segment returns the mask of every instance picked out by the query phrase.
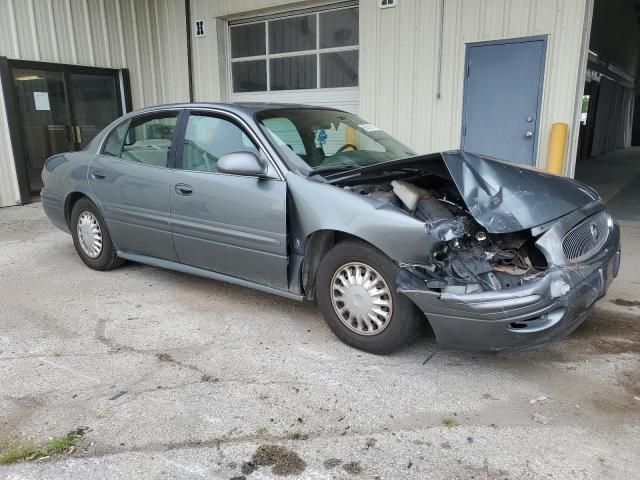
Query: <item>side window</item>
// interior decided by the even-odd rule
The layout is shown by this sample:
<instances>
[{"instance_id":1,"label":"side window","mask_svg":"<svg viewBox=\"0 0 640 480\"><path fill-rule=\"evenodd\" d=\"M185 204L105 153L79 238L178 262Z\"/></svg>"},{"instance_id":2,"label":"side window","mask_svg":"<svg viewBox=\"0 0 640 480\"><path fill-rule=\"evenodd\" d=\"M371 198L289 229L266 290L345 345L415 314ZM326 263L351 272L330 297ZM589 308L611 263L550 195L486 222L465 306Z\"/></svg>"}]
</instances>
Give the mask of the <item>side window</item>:
<instances>
[{"instance_id":1,"label":"side window","mask_svg":"<svg viewBox=\"0 0 640 480\"><path fill-rule=\"evenodd\" d=\"M298 155L307 155L307 153L301 137L295 125L287 118L268 118L263 120L263 124L267 127L276 138L279 144L285 145L295 153Z\"/></svg>"},{"instance_id":2,"label":"side window","mask_svg":"<svg viewBox=\"0 0 640 480\"><path fill-rule=\"evenodd\" d=\"M182 168L186 170L206 172L217 172L217 162L220 157L226 154L240 152L250 152L258 155L259 151L250 138L245 135L241 128L229 121L216 117L192 114L189 118L186 129L182 154Z\"/></svg>"},{"instance_id":3,"label":"side window","mask_svg":"<svg viewBox=\"0 0 640 480\"><path fill-rule=\"evenodd\" d=\"M129 119L121 124L111 131L106 140L104 144L102 153L105 155L108 155L116 157L120 157L122 151L125 138L129 123Z\"/></svg>"},{"instance_id":4,"label":"side window","mask_svg":"<svg viewBox=\"0 0 640 480\"><path fill-rule=\"evenodd\" d=\"M168 167L169 154L171 147L172 135L176 125L178 113L171 113L156 114L152 117L145 116L132 120L128 129L120 157L124 160L159 167Z\"/></svg>"}]
</instances>

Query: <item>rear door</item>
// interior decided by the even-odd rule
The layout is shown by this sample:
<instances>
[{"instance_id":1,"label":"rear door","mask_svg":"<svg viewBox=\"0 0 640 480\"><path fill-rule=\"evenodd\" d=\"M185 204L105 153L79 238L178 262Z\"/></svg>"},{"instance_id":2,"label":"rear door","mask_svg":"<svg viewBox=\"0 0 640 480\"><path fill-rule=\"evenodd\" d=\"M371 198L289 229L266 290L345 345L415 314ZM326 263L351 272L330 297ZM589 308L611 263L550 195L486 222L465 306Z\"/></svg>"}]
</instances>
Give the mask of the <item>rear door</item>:
<instances>
[{"instance_id":1,"label":"rear door","mask_svg":"<svg viewBox=\"0 0 640 480\"><path fill-rule=\"evenodd\" d=\"M109 228L118 250L175 261L178 261L173 244L170 225L170 185L173 162L172 149L179 111L163 111L139 116L125 122L113 130L106 139L101 153L90 163L89 174L90 185L103 208Z\"/></svg>"},{"instance_id":2,"label":"rear door","mask_svg":"<svg viewBox=\"0 0 640 480\"><path fill-rule=\"evenodd\" d=\"M202 111L191 111L183 121L184 128L176 148L177 164L171 175L171 220L175 249L182 263L281 289L287 289L286 182L280 179L271 166L271 179L223 174L217 171L217 160L224 154L246 151L261 155L260 150L252 135L229 116Z\"/></svg>"}]
</instances>

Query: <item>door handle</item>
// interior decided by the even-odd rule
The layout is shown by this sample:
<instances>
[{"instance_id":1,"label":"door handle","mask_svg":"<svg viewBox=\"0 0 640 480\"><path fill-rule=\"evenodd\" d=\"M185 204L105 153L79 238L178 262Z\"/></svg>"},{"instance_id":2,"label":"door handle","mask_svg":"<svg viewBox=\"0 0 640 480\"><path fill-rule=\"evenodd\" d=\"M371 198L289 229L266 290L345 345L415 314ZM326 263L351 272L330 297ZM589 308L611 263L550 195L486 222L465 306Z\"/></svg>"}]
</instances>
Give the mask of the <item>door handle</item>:
<instances>
[{"instance_id":1,"label":"door handle","mask_svg":"<svg viewBox=\"0 0 640 480\"><path fill-rule=\"evenodd\" d=\"M525 138L532 138L533 136L533 132L529 131L528 131L524 133Z\"/></svg>"},{"instance_id":2,"label":"door handle","mask_svg":"<svg viewBox=\"0 0 640 480\"><path fill-rule=\"evenodd\" d=\"M106 178L106 174L103 172L99 170L95 170L91 173L91 177L96 180L101 180Z\"/></svg>"},{"instance_id":3,"label":"door handle","mask_svg":"<svg viewBox=\"0 0 640 480\"><path fill-rule=\"evenodd\" d=\"M186 184L176 184L175 187L175 191L178 195L187 196L192 195L193 191L191 186Z\"/></svg>"},{"instance_id":4,"label":"door handle","mask_svg":"<svg viewBox=\"0 0 640 480\"><path fill-rule=\"evenodd\" d=\"M77 143L82 143L82 137L81 130L80 126L76 126L74 127Z\"/></svg>"}]
</instances>

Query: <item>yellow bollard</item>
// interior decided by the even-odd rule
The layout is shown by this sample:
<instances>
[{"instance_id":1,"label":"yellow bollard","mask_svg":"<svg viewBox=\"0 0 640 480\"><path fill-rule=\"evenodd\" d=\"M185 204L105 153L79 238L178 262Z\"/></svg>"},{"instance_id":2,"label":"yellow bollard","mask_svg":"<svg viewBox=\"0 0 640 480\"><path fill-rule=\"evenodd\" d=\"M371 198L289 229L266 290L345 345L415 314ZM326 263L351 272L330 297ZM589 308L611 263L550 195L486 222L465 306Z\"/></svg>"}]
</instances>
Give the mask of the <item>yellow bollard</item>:
<instances>
[{"instance_id":1,"label":"yellow bollard","mask_svg":"<svg viewBox=\"0 0 640 480\"><path fill-rule=\"evenodd\" d=\"M559 175L563 174L564 170L565 149L568 129L568 125L565 123L554 123L552 126L547 165L547 172Z\"/></svg>"},{"instance_id":2,"label":"yellow bollard","mask_svg":"<svg viewBox=\"0 0 640 480\"><path fill-rule=\"evenodd\" d=\"M354 145L357 147L357 133L354 127L347 126L345 130L345 144L349 144Z\"/></svg>"}]
</instances>

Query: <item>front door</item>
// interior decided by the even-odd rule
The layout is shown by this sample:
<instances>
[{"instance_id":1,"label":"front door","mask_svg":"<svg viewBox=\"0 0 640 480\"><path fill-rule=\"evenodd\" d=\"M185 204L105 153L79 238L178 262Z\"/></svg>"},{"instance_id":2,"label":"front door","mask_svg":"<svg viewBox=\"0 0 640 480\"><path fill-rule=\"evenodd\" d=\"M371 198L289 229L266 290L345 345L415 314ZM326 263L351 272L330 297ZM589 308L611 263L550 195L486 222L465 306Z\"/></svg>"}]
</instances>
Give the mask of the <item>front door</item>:
<instances>
[{"instance_id":1,"label":"front door","mask_svg":"<svg viewBox=\"0 0 640 480\"><path fill-rule=\"evenodd\" d=\"M473 153L531 165L535 165L539 115L544 71L545 39L536 37L532 39L517 40L468 45L464 98L462 137L462 149Z\"/></svg>"},{"instance_id":2,"label":"front door","mask_svg":"<svg viewBox=\"0 0 640 480\"><path fill-rule=\"evenodd\" d=\"M103 69L47 64L43 66L32 62L10 61L13 91L16 101L18 121L23 158L16 158L16 162L24 163L17 169L26 175L26 190L31 195L38 195L42 187L40 174L46 159L55 154L84 148L98 132L122 114L120 94L117 85L117 72Z\"/></svg>"},{"instance_id":3,"label":"front door","mask_svg":"<svg viewBox=\"0 0 640 480\"><path fill-rule=\"evenodd\" d=\"M228 118L191 112L177 150L179 157L176 169L172 171L171 188L171 222L175 249L182 263L284 290L287 286L286 184L277 178L261 178L223 174L217 171L216 162L222 155L246 150L259 156L259 149L242 129Z\"/></svg>"}]
</instances>

